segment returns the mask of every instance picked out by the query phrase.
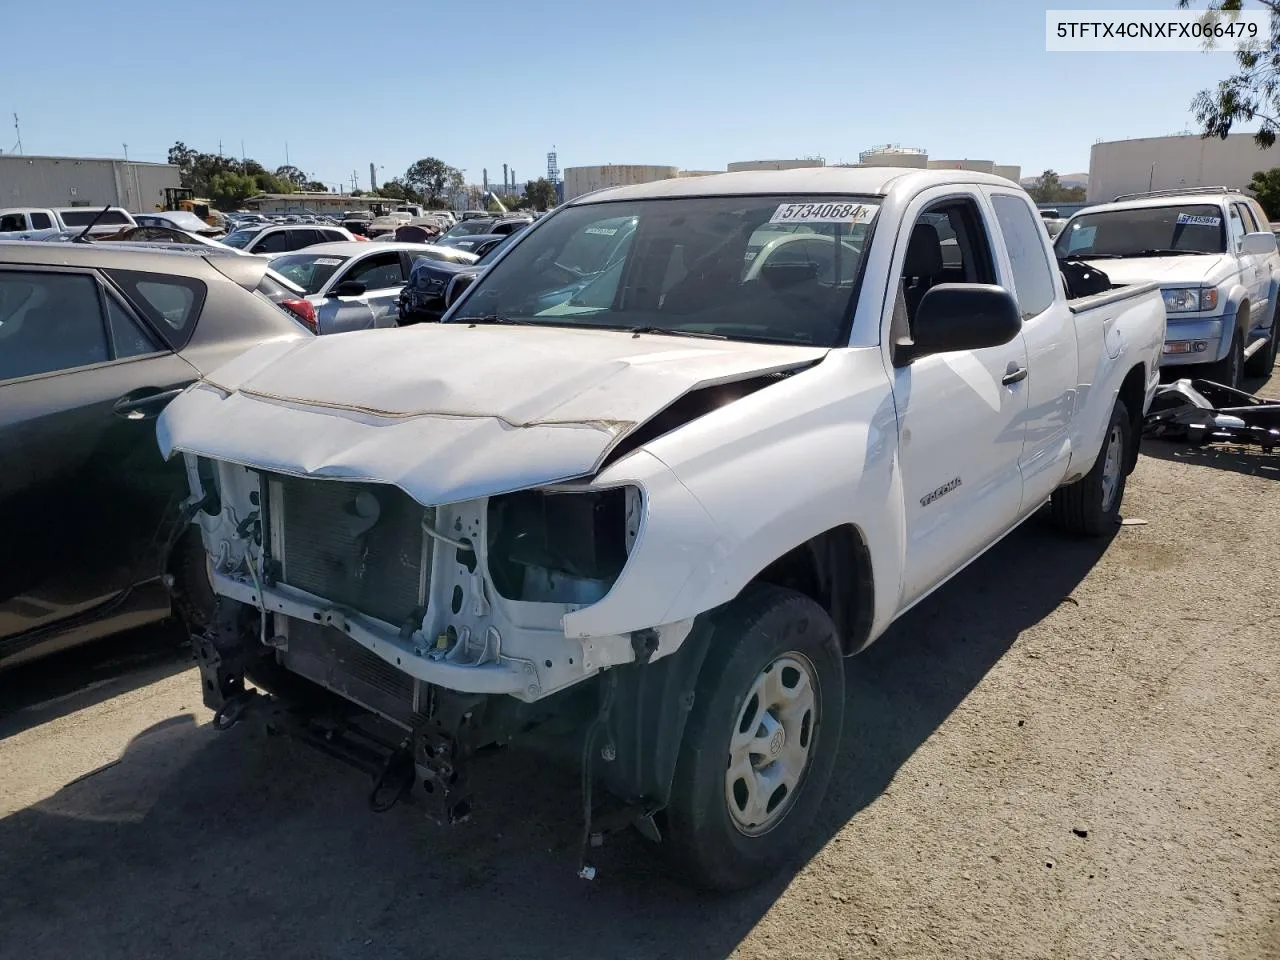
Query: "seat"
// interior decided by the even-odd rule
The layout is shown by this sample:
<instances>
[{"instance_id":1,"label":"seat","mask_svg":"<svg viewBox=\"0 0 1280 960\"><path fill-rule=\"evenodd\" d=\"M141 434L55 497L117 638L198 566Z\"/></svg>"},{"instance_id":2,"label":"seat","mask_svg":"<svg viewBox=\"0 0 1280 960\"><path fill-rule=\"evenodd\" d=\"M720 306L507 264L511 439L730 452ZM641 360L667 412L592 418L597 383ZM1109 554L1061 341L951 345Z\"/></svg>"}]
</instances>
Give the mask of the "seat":
<instances>
[{"instance_id":1,"label":"seat","mask_svg":"<svg viewBox=\"0 0 1280 960\"><path fill-rule=\"evenodd\" d=\"M916 309L927 291L939 282L939 278L945 268L938 230L931 224L922 222L915 225L910 236L904 262L902 282L902 291L909 321L914 319Z\"/></svg>"}]
</instances>

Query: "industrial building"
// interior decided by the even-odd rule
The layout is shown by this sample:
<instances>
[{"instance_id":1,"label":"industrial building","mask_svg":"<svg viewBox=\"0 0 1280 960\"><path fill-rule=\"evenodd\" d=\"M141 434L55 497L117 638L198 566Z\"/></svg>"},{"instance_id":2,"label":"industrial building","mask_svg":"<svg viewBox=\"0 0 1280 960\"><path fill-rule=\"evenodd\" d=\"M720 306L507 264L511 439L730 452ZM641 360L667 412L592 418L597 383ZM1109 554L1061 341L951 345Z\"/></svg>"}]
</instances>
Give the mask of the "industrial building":
<instances>
[{"instance_id":1,"label":"industrial building","mask_svg":"<svg viewBox=\"0 0 1280 960\"><path fill-rule=\"evenodd\" d=\"M1280 167L1280 145L1263 150L1255 144L1252 133L1230 134L1225 140L1217 137L1206 139L1194 134L1098 142L1091 147L1087 199L1091 202L1107 202L1119 195L1144 191L1203 186L1225 186L1243 189L1248 188L1254 172Z\"/></svg>"},{"instance_id":2,"label":"industrial building","mask_svg":"<svg viewBox=\"0 0 1280 960\"><path fill-rule=\"evenodd\" d=\"M102 158L86 158L0 154L0 205L10 207L118 206L137 213L163 209L166 188L180 187L179 169L175 165Z\"/></svg>"},{"instance_id":3,"label":"industrial building","mask_svg":"<svg viewBox=\"0 0 1280 960\"><path fill-rule=\"evenodd\" d=\"M906 147L896 144L884 144L860 152L858 164L845 166L888 166L924 169L927 165L928 159L927 152L920 148Z\"/></svg>"},{"instance_id":4,"label":"industrial building","mask_svg":"<svg viewBox=\"0 0 1280 960\"><path fill-rule=\"evenodd\" d=\"M382 197L364 196L353 196L346 194L323 192L296 192L292 193L265 193L252 196L245 200L242 206L246 210L268 214L309 213L340 213L357 210L371 210L375 207L386 208L393 207L399 202Z\"/></svg>"}]
</instances>

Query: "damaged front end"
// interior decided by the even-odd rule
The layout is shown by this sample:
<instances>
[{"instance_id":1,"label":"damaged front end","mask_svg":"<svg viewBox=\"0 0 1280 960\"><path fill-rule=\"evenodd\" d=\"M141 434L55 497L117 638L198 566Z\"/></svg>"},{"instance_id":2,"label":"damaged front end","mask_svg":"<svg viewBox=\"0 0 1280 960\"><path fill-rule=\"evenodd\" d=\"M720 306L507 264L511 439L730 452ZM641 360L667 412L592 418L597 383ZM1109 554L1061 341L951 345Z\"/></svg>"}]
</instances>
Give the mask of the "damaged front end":
<instances>
[{"instance_id":1,"label":"damaged front end","mask_svg":"<svg viewBox=\"0 0 1280 960\"><path fill-rule=\"evenodd\" d=\"M210 556L210 576L221 605L213 627L197 643L206 703L217 712L215 723L228 727L249 704L262 708L249 684L275 694L273 721L315 740L314 716L299 725L299 704L319 701L300 692L297 677L339 696L377 717L375 724L327 716L320 725L321 745L337 753L339 740L360 742L343 757L381 776L376 794L414 784L422 785L440 820L455 821L471 810L463 773L467 759L479 746L507 742L549 716L587 718L596 707L589 695L575 698L569 689L607 667L634 661L639 651L678 644L692 625L686 622L646 632L640 643L631 635L582 639L565 636L563 616L603 599L624 569L643 522L643 492L634 484L601 489L569 485L522 491L443 506L425 507L390 485L294 477L186 455L194 502L205 504L197 518ZM386 751L381 761L369 746L378 741Z\"/></svg>"}]
</instances>

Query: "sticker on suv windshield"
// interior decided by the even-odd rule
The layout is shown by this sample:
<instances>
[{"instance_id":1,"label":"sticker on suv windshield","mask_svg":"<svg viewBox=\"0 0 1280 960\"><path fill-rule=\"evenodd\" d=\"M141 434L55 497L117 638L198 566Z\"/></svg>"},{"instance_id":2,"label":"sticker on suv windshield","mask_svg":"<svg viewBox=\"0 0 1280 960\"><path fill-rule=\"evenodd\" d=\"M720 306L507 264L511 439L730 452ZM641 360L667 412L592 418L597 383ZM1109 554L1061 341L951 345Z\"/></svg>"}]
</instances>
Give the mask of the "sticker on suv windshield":
<instances>
[{"instance_id":1,"label":"sticker on suv windshield","mask_svg":"<svg viewBox=\"0 0 1280 960\"><path fill-rule=\"evenodd\" d=\"M779 205L770 218L769 223L793 222L861 224L870 223L880 207L874 204L847 202L785 203Z\"/></svg>"},{"instance_id":2,"label":"sticker on suv windshield","mask_svg":"<svg viewBox=\"0 0 1280 960\"><path fill-rule=\"evenodd\" d=\"M1207 226L1216 227L1221 225L1221 217L1202 215L1192 215L1184 213L1180 213L1176 219L1176 225L1186 225Z\"/></svg>"},{"instance_id":3,"label":"sticker on suv windshield","mask_svg":"<svg viewBox=\"0 0 1280 960\"><path fill-rule=\"evenodd\" d=\"M313 262L317 265L326 266L335 266L339 265L343 262L341 258L318 258Z\"/></svg>"},{"instance_id":4,"label":"sticker on suv windshield","mask_svg":"<svg viewBox=\"0 0 1280 960\"><path fill-rule=\"evenodd\" d=\"M617 233L617 228L613 228L594 226L584 230L585 234L595 235L612 236Z\"/></svg>"}]
</instances>

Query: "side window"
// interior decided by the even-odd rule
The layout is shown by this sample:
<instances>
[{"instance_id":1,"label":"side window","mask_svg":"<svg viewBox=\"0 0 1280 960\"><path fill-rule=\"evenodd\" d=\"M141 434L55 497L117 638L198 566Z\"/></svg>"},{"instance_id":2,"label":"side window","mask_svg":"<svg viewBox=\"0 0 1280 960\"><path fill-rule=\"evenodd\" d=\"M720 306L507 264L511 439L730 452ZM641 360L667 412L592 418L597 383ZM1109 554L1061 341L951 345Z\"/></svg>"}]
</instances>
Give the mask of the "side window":
<instances>
[{"instance_id":1,"label":"side window","mask_svg":"<svg viewBox=\"0 0 1280 960\"><path fill-rule=\"evenodd\" d=\"M1245 228L1240 216L1238 205L1232 204L1229 209L1229 217L1228 224L1230 248L1232 252L1239 252L1242 239L1245 232Z\"/></svg>"},{"instance_id":2,"label":"side window","mask_svg":"<svg viewBox=\"0 0 1280 960\"><path fill-rule=\"evenodd\" d=\"M106 295L106 314L115 358L120 359L153 353L161 349L154 339L111 295Z\"/></svg>"},{"instance_id":3,"label":"side window","mask_svg":"<svg viewBox=\"0 0 1280 960\"><path fill-rule=\"evenodd\" d=\"M120 270L107 270L107 275L118 285L132 305L152 323L172 349L180 349L185 345L197 321L207 293L206 284L194 278L179 276Z\"/></svg>"},{"instance_id":4,"label":"side window","mask_svg":"<svg viewBox=\"0 0 1280 960\"><path fill-rule=\"evenodd\" d=\"M251 252L258 253L268 253L285 252L292 248L287 244L288 231L280 230L262 236L251 246Z\"/></svg>"},{"instance_id":5,"label":"side window","mask_svg":"<svg viewBox=\"0 0 1280 960\"><path fill-rule=\"evenodd\" d=\"M288 249L293 250L301 249L321 242L325 239L320 232L314 229L293 229L288 232Z\"/></svg>"},{"instance_id":6,"label":"side window","mask_svg":"<svg viewBox=\"0 0 1280 960\"><path fill-rule=\"evenodd\" d=\"M349 238L338 231L334 230L321 230L320 233L324 242L346 242Z\"/></svg>"},{"instance_id":7,"label":"side window","mask_svg":"<svg viewBox=\"0 0 1280 960\"><path fill-rule=\"evenodd\" d=\"M54 226L49 214L38 212L32 212L30 216L33 229L50 229Z\"/></svg>"},{"instance_id":8,"label":"side window","mask_svg":"<svg viewBox=\"0 0 1280 960\"><path fill-rule=\"evenodd\" d=\"M400 255L393 251L368 257L350 269L342 279L344 281L354 281L363 283L367 290L375 290L404 284Z\"/></svg>"},{"instance_id":9,"label":"side window","mask_svg":"<svg viewBox=\"0 0 1280 960\"><path fill-rule=\"evenodd\" d=\"M23 231L27 229L23 214L7 214L0 217L0 232L16 232ZM34 216L32 219L34 224Z\"/></svg>"},{"instance_id":10,"label":"side window","mask_svg":"<svg viewBox=\"0 0 1280 960\"><path fill-rule=\"evenodd\" d=\"M1261 232L1270 231L1272 228L1269 220L1265 213L1255 201L1248 204L1249 209L1253 212Z\"/></svg>"},{"instance_id":11,"label":"side window","mask_svg":"<svg viewBox=\"0 0 1280 960\"><path fill-rule=\"evenodd\" d=\"M1024 320L1039 315L1052 304L1055 294L1054 279L1045 253L1043 240L1044 230L1033 216L1027 204L1016 196L1005 194L993 194L992 202L1010 259L1016 296Z\"/></svg>"},{"instance_id":12,"label":"side window","mask_svg":"<svg viewBox=\"0 0 1280 960\"><path fill-rule=\"evenodd\" d=\"M1244 225L1246 233L1254 233L1259 232L1258 226L1248 205L1242 203L1233 204Z\"/></svg>"},{"instance_id":13,"label":"side window","mask_svg":"<svg viewBox=\"0 0 1280 960\"><path fill-rule=\"evenodd\" d=\"M968 198L943 200L926 208L912 228L908 238L900 281L896 309L904 310L908 325L914 317L920 302L929 289L943 283L995 283L995 274L987 232L975 201Z\"/></svg>"},{"instance_id":14,"label":"side window","mask_svg":"<svg viewBox=\"0 0 1280 960\"><path fill-rule=\"evenodd\" d=\"M96 281L87 275L34 272L0 271L0 380L53 372L108 361L109 350Z\"/></svg>"}]
</instances>

